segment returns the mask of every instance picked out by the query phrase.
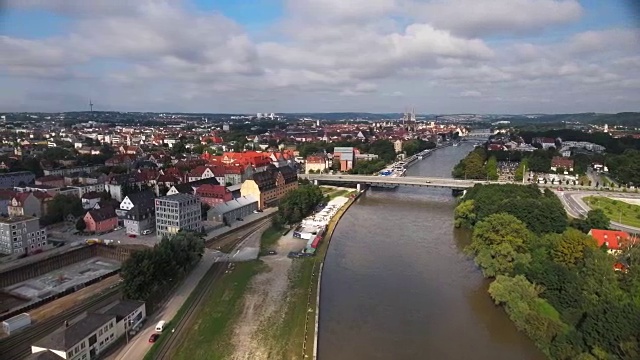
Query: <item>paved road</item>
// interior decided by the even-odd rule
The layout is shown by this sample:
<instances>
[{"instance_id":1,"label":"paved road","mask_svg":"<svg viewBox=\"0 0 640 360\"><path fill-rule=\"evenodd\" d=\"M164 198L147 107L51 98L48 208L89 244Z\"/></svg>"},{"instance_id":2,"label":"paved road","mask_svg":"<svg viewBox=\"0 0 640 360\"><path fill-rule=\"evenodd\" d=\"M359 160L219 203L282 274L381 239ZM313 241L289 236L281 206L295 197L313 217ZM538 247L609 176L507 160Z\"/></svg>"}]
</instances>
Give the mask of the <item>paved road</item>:
<instances>
[{"instance_id":1,"label":"paved road","mask_svg":"<svg viewBox=\"0 0 640 360\"><path fill-rule=\"evenodd\" d=\"M614 195L608 192L595 193L591 192L580 192L566 191L564 192L556 191L556 193L565 207L565 209L569 215L575 218L587 216L586 215L591 208L584 202L583 197L596 195L611 198L629 198L640 199L640 194L625 194L617 193ZM640 228L625 225L617 222L611 221L611 228L633 233L640 233Z\"/></svg>"},{"instance_id":2,"label":"paved road","mask_svg":"<svg viewBox=\"0 0 640 360\"><path fill-rule=\"evenodd\" d=\"M196 267L183 282L165 304L163 304L161 309L152 316L148 318L142 330L134 337L130 341L127 345L116 354L108 358L110 359L125 360L139 360L143 359L152 344L148 342L150 336L154 331L155 325L161 320L167 321L173 318L204 275L209 269L218 259L219 252L213 251L206 249L202 259ZM167 329L164 331L171 331L171 329Z\"/></svg>"}]
</instances>

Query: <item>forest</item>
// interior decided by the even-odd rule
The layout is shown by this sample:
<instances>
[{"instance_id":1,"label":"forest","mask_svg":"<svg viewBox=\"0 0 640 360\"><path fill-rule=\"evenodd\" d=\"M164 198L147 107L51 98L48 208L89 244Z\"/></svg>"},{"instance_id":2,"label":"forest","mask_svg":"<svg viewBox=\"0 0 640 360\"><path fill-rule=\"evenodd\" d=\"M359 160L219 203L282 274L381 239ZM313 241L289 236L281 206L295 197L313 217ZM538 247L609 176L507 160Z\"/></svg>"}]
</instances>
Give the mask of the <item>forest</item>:
<instances>
[{"instance_id":1,"label":"forest","mask_svg":"<svg viewBox=\"0 0 640 360\"><path fill-rule=\"evenodd\" d=\"M501 304L518 329L527 334L549 358L561 360L578 359L587 360L640 359L640 248L629 243L619 255L615 256L607 252L606 246L598 247L595 240L586 233L592 228L608 228L608 221L600 211L590 211L587 218L568 221L559 200L549 191L541 192L536 186L498 185L477 185L469 190L455 211L455 226L471 227L473 231L471 243L465 250L475 261L486 277L492 279L488 292L496 304Z\"/></svg>"},{"instance_id":2,"label":"forest","mask_svg":"<svg viewBox=\"0 0 640 360\"><path fill-rule=\"evenodd\" d=\"M325 198L319 186L309 184L299 185L298 188L286 194L280 201L278 206L278 210L273 220L273 224L277 229L281 228L285 225L289 225L297 223L301 221L311 213Z\"/></svg>"}]
</instances>

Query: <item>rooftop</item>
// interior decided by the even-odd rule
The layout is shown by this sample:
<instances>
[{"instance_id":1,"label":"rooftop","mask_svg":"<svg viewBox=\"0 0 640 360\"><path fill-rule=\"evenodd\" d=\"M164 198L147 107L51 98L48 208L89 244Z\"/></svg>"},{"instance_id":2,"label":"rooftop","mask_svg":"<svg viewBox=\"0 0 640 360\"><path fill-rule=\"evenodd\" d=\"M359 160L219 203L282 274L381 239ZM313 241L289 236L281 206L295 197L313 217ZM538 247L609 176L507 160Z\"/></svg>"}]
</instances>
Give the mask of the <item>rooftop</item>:
<instances>
[{"instance_id":1,"label":"rooftop","mask_svg":"<svg viewBox=\"0 0 640 360\"><path fill-rule=\"evenodd\" d=\"M7 224L11 224L29 220L37 219L36 217L28 216L13 216L15 217L10 217L8 218L4 217L0 217L0 223Z\"/></svg>"},{"instance_id":2,"label":"rooftop","mask_svg":"<svg viewBox=\"0 0 640 360\"><path fill-rule=\"evenodd\" d=\"M116 317L117 321L129 315L139 308L145 304L144 302L132 300L119 300L110 307L106 309L101 310L100 313L107 315L112 315Z\"/></svg>"},{"instance_id":3,"label":"rooftop","mask_svg":"<svg viewBox=\"0 0 640 360\"><path fill-rule=\"evenodd\" d=\"M83 318L67 327L63 326L45 337L37 341L34 345L35 346L48 349L61 350L65 351L77 344L98 329L103 326L115 317L114 315L100 314L91 313L93 314L88 314Z\"/></svg>"},{"instance_id":4,"label":"rooftop","mask_svg":"<svg viewBox=\"0 0 640 360\"><path fill-rule=\"evenodd\" d=\"M192 200L197 199L194 195L178 193L179 194L170 195L158 198L158 200L172 201L177 202L184 202Z\"/></svg>"}]
</instances>

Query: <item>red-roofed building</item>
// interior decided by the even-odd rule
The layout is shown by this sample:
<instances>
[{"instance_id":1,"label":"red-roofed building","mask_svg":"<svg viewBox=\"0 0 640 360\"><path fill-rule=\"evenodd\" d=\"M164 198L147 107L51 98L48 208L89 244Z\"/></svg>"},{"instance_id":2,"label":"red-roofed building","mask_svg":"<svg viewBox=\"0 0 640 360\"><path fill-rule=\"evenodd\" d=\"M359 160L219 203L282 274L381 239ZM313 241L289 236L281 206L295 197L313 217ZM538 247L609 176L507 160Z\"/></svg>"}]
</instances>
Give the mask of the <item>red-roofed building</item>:
<instances>
[{"instance_id":1,"label":"red-roofed building","mask_svg":"<svg viewBox=\"0 0 640 360\"><path fill-rule=\"evenodd\" d=\"M215 175L213 171L213 167L209 166L197 166L197 167L192 170L192 171L188 173L187 177L187 181L190 182L199 180L207 178L215 177Z\"/></svg>"},{"instance_id":2,"label":"red-roofed building","mask_svg":"<svg viewBox=\"0 0 640 360\"><path fill-rule=\"evenodd\" d=\"M628 233L623 231L613 230L591 229L588 234L593 237L596 241L599 247L606 246L609 253L618 253L633 240Z\"/></svg>"},{"instance_id":3,"label":"red-roofed building","mask_svg":"<svg viewBox=\"0 0 640 360\"><path fill-rule=\"evenodd\" d=\"M90 232L106 232L111 231L117 227L118 223L118 218L115 211L112 207L105 207L98 209L93 209L87 212L83 218L86 225L85 231Z\"/></svg>"},{"instance_id":4,"label":"red-roofed building","mask_svg":"<svg viewBox=\"0 0 640 360\"><path fill-rule=\"evenodd\" d=\"M57 175L48 175L35 179L35 184L38 185L44 185L58 187L64 187L65 185L65 180L63 176Z\"/></svg>"},{"instance_id":5,"label":"red-roofed building","mask_svg":"<svg viewBox=\"0 0 640 360\"><path fill-rule=\"evenodd\" d=\"M551 165L551 170L554 171L558 171L559 168L564 169L564 173L567 174L570 172L573 172L574 162L573 160L557 156L552 158Z\"/></svg>"},{"instance_id":6,"label":"red-roofed building","mask_svg":"<svg viewBox=\"0 0 640 360\"><path fill-rule=\"evenodd\" d=\"M48 202L53 198L48 193L44 192L22 192L16 194L12 199L7 209L9 216L20 216L24 215L29 216L40 217L46 214Z\"/></svg>"},{"instance_id":7,"label":"red-roofed building","mask_svg":"<svg viewBox=\"0 0 640 360\"><path fill-rule=\"evenodd\" d=\"M212 207L217 204L233 200L232 194L224 185L203 184L196 189L196 196L198 196L201 202L206 203Z\"/></svg>"}]
</instances>

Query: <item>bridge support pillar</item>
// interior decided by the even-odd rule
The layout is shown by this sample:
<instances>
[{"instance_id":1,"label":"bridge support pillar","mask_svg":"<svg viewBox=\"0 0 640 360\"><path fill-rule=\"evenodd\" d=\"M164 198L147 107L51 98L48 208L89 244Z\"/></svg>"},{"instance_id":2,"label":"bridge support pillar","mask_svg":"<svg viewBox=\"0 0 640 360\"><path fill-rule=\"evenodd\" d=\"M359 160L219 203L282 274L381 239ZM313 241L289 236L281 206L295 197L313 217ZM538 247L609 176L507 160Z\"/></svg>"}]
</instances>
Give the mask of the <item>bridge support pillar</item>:
<instances>
[{"instance_id":1,"label":"bridge support pillar","mask_svg":"<svg viewBox=\"0 0 640 360\"><path fill-rule=\"evenodd\" d=\"M357 186L357 190L359 193L362 189L362 184L358 183Z\"/></svg>"},{"instance_id":2,"label":"bridge support pillar","mask_svg":"<svg viewBox=\"0 0 640 360\"><path fill-rule=\"evenodd\" d=\"M452 189L452 194L454 197L463 196L465 195L466 191L467 190L459 189Z\"/></svg>"},{"instance_id":3,"label":"bridge support pillar","mask_svg":"<svg viewBox=\"0 0 640 360\"><path fill-rule=\"evenodd\" d=\"M319 180L315 179L313 180L313 184L317 186L318 185L318 181Z\"/></svg>"}]
</instances>

